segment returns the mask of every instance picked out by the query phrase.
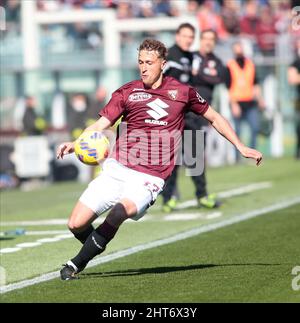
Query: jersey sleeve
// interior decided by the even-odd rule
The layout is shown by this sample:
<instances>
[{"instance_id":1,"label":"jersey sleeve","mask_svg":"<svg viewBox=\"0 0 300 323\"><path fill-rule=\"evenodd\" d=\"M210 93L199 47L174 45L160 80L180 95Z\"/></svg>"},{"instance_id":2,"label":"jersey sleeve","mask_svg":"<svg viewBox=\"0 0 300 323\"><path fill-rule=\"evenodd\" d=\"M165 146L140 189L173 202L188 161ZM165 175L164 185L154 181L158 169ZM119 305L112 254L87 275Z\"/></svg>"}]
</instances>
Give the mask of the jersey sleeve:
<instances>
[{"instance_id":1,"label":"jersey sleeve","mask_svg":"<svg viewBox=\"0 0 300 323\"><path fill-rule=\"evenodd\" d=\"M123 90L119 89L113 93L111 98L110 100L104 108L99 112L99 116L102 116L107 118L113 124L118 120L125 111L125 106L122 91Z\"/></svg>"},{"instance_id":2,"label":"jersey sleeve","mask_svg":"<svg viewBox=\"0 0 300 323\"><path fill-rule=\"evenodd\" d=\"M206 100L202 98L198 92L192 87L190 87L189 90L188 95L188 99L187 110L190 111L191 111L197 114L202 115L206 112L209 106Z\"/></svg>"}]
</instances>

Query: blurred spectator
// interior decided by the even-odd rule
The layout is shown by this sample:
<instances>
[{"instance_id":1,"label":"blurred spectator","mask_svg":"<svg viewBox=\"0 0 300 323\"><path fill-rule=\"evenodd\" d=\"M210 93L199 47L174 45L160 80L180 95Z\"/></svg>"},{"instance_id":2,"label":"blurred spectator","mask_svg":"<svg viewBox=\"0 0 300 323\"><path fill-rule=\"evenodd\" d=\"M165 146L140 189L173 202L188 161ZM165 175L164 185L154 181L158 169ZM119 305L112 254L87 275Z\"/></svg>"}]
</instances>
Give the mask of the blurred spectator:
<instances>
[{"instance_id":1,"label":"blurred spectator","mask_svg":"<svg viewBox=\"0 0 300 323\"><path fill-rule=\"evenodd\" d=\"M199 8L199 4L197 0L187 0L186 13L186 14L196 16L197 13Z\"/></svg>"},{"instance_id":2,"label":"blurred spectator","mask_svg":"<svg viewBox=\"0 0 300 323\"><path fill-rule=\"evenodd\" d=\"M256 38L256 27L259 20L258 15L258 4L257 0L247 0L244 8L245 12L243 16L240 21L240 31L242 35L242 36L249 37L254 41Z\"/></svg>"},{"instance_id":3,"label":"blurred spectator","mask_svg":"<svg viewBox=\"0 0 300 323\"><path fill-rule=\"evenodd\" d=\"M5 31L3 35L6 37L9 33L13 33L20 34L20 29L21 7L20 0L4 0L0 1L0 6L1 6L5 8L5 17L6 21L5 23L6 27Z\"/></svg>"},{"instance_id":4,"label":"blurred spectator","mask_svg":"<svg viewBox=\"0 0 300 323\"><path fill-rule=\"evenodd\" d=\"M0 190L9 189L17 187L19 184L19 180L17 176L13 173L9 173L5 174L6 173L0 173Z\"/></svg>"},{"instance_id":5,"label":"blurred spectator","mask_svg":"<svg viewBox=\"0 0 300 323\"><path fill-rule=\"evenodd\" d=\"M71 96L68 102L68 107L67 112L69 129L72 139L75 139L79 137L82 132L86 127L86 123L88 115L87 110L88 112L88 100L86 95L80 93L76 93Z\"/></svg>"},{"instance_id":6,"label":"blurred spectator","mask_svg":"<svg viewBox=\"0 0 300 323\"><path fill-rule=\"evenodd\" d=\"M85 0L82 6L84 10L85 9L99 9L103 7L100 0Z\"/></svg>"},{"instance_id":7,"label":"blurred spectator","mask_svg":"<svg viewBox=\"0 0 300 323\"><path fill-rule=\"evenodd\" d=\"M239 4L240 3L235 0L224 0L222 9L221 10L221 14L222 20L224 27L229 34L232 35L238 35L240 31L239 18L239 13L240 7L239 9Z\"/></svg>"},{"instance_id":8,"label":"blurred spectator","mask_svg":"<svg viewBox=\"0 0 300 323\"><path fill-rule=\"evenodd\" d=\"M289 0L283 0L274 2L275 5L276 3L275 10L275 18L276 22L275 27L278 32L283 34L288 32L291 24L291 1Z\"/></svg>"},{"instance_id":9,"label":"blurred spectator","mask_svg":"<svg viewBox=\"0 0 300 323\"><path fill-rule=\"evenodd\" d=\"M117 18L120 19L128 19L133 17L132 11L132 7L130 3L126 1L122 1L118 4L117 11Z\"/></svg>"},{"instance_id":10,"label":"blurred spectator","mask_svg":"<svg viewBox=\"0 0 300 323\"><path fill-rule=\"evenodd\" d=\"M139 1L139 17L143 18L147 18L155 16L154 15L154 6L152 1L146 0L143 0Z\"/></svg>"},{"instance_id":11,"label":"blurred spectator","mask_svg":"<svg viewBox=\"0 0 300 323\"><path fill-rule=\"evenodd\" d=\"M58 1L52 1L42 0L38 0L37 2L37 6L38 10L46 11L49 12L54 11L58 11L61 7L62 6L60 2Z\"/></svg>"},{"instance_id":12,"label":"blurred spectator","mask_svg":"<svg viewBox=\"0 0 300 323\"><path fill-rule=\"evenodd\" d=\"M265 56L274 56L275 52L275 44L277 33L275 26L275 18L272 9L270 5L267 5L260 8L260 13L256 28L256 37L258 46L261 52Z\"/></svg>"},{"instance_id":13,"label":"blurred spectator","mask_svg":"<svg viewBox=\"0 0 300 323\"><path fill-rule=\"evenodd\" d=\"M225 75L226 71L225 67L219 58L214 53L218 37L215 31L209 29L201 31L199 51L194 53L193 68L192 75L193 73L193 85L204 99L210 104L212 103L213 93L215 86L224 82ZM197 182L197 195L200 206L208 208L215 208L220 206L220 201L217 199L215 194L208 194L206 175L206 168L204 167L202 174L198 176L195 176L195 182ZM204 118L195 118L193 113L193 125L198 124L194 130L200 129L204 131L204 138L206 137L209 124ZM206 139L204 139L204 154L206 154ZM194 64L198 61L198 66Z\"/></svg>"},{"instance_id":14,"label":"blurred spectator","mask_svg":"<svg viewBox=\"0 0 300 323\"><path fill-rule=\"evenodd\" d=\"M96 90L95 94L96 95L92 98L90 106L87 112L87 122L86 126L88 126L96 121L99 117L98 112L104 107L106 103L107 92L105 88L105 87L100 85Z\"/></svg>"},{"instance_id":15,"label":"blurred spectator","mask_svg":"<svg viewBox=\"0 0 300 323\"><path fill-rule=\"evenodd\" d=\"M183 83L190 84L194 84L201 95L204 94L205 99L211 99L212 90L215 84L220 83L220 78L219 71L222 70L222 64L213 53L216 41L216 33L211 30L206 30L201 33L201 43L199 53L194 54L190 52L190 48L194 40L195 34L195 28L186 22L178 27L175 38L176 43L169 49L167 62L165 71L165 75L174 77ZM185 114L185 125L184 130L189 130L192 134L191 142L189 146L184 146L183 154L185 160L193 160L198 142L196 138L197 130L203 129L203 118L199 118L194 113L190 112ZM194 175L191 178L195 186L195 194L199 206L210 208L217 207L219 204L214 195L207 192L205 170L199 175ZM177 180L178 166L176 166L168 180L165 188L162 194L163 198L163 211L167 213L172 211L176 206L178 196L177 187ZM193 169L195 168L195 164L187 166ZM193 79L192 72L193 66L195 68ZM197 61L197 66L195 67L194 61Z\"/></svg>"},{"instance_id":16,"label":"blurred spectator","mask_svg":"<svg viewBox=\"0 0 300 323\"><path fill-rule=\"evenodd\" d=\"M232 113L234 120L236 133L240 136L241 130L241 122L246 121L250 127L251 133L251 140L250 147L255 148L257 135L259 131L259 121L258 106L261 110L265 108L265 104L256 74L256 70L254 64L250 59L245 57L244 51L241 43L238 42L233 45L234 58L228 62L228 68L229 72L228 74L227 85L229 89L229 95ZM239 155L237 154L237 160Z\"/></svg>"},{"instance_id":17,"label":"blurred spectator","mask_svg":"<svg viewBox=\"0 0 300 323\"><path fill-rule=\"evenodd\" d=\"M192 76L191 74L193 59L193 55L190 49L194 41L195 35L195 28L191 24L187 23L183 23L177 28L175 36L175 44L171 47L168 50L167 62L164 71L164 75L173 77L183 83L187 84L191 84L191 80ZM176 207L177 201L179 196L177 186L177 177L179 166L177 165L174 169L166 184L164 191L162 192L163 202L163 212L168 213L172 211ZM185 122L186 119L187 113L185 116ZM187 121L184 125L187 126ZM191 178L194 180L194 177Z\"/></svg>"},{"instance_id":18,"label":"blurred spectator","mask_svg":"<svg viewBox=\"0 0 300 323\"><path fill-rule=\"evenodd\" d=\"M46 127L46 123L44 119L38 116L36 112L37 102L34 96L27 96L25 99L25 111L23 117L23 132L25 135L30 136L40 135L45 131Z\"/></svg>"},{"instance_id":19,"label":"blurred spectator","mask_svg":"<svg viewBox=\"0 0 300 323\"><path fill-rule=\"evenodd\" d=\"M101 35L97 26L97 24L89 23L76 23L74 24L69 24L67 27L69 37L70 36L76 40L76 44L79 48L84 49L91 48L95 48L99 47L102 41Z\"/></svg>"},{"instance_id":20,"label":"blurred spectator","mask_svg":"<svg viewBox=\"0 0 300 323\"><path fill-rule=\"evenodd\" d=\"M200 31L210 29L214 30L217 34L219 39L225 39L228 35L228 34L225 29L221 18L220 15L215 12L214 8L215 2L211 0L207 0L200 6L199 11L197 15L198 23L198 24Z\"/></svg>"},{"instance_id":21,"label":"blurred spectator","mask_svg":"<svg viewBox=\"0 0 300 323\"><path fill-rule=\"evenodd\" d=\"M2 0L1 6L3 6L5 8L6 18L7 23L15 23L20 22L20 6L21 8L20 0L4 0L3 2Z\"/></svg>"},{"instance_id":22,"label":"blurred spectator","mask_svg":"<svg viewBox=\"0 0 300 323\"><path fill-rule=\"evenodd\" d=\"M87 42L88 36L89 31L88 30L86 24L77 22L79 23L75 23L68 26L68 34L72 36L77 42L78 40L80 44L84 44L80 46L80 47L84 47L84 45Z\"/></svg>"},{"instance_id":23,"label":"blurred spectator","mask_svg":"<svg viewBox=\"0 0 300 323\"><path fill-rule=\"evenodd\" d=\"M18 178L15 174L15 167L11 160L11 156L14 150L13 146L5 144L1 144L0 147L0 157L1 155L0 162L0 190L12 188L18 186L19 182Z\"/></svg>"},{"instance_id":24,"label":"blurred spectator","mask_svg":"<svg viewBox=\"0 0 300 323\"><path fill-rule=\"evenodd\" d=\"M193 84L197 90L206 101L211 105L212 101L213 91L216 85L222 83L224 80L225 72L225 68L222 63L220 59L214 54L215 47L217 42L217 34L212 30L205 30L201 32L201 41L199 51L194 53L193 70ZM208 122L202 118L201 126L208 126Z\"/></svg>"},{"instance_id":25,"label":"blurred spectator","mask_svg":"<svg viewBox=\"0 0 300 323\"><path fill-rule=\"evenodd\" d=\"M171 0L155 0L153 1L154 7L154 15L157 16L176 16L179 14L172 5L172 4Z\"/></svg>"},{"instance_id":26,"label":"blurred spectator","mask_svg":"<svg viewBox=\"0 0 300 323\"><path fill-rule=\"evenodd\" d=\"M296 136L297 140L296 145L296 158L300 159L300 39L298 39L296 45L296 59L291 65L288 70L288 80L289 84L296 87L296 91L295 110L295 114Z\"/></svg>"}]
</instances>

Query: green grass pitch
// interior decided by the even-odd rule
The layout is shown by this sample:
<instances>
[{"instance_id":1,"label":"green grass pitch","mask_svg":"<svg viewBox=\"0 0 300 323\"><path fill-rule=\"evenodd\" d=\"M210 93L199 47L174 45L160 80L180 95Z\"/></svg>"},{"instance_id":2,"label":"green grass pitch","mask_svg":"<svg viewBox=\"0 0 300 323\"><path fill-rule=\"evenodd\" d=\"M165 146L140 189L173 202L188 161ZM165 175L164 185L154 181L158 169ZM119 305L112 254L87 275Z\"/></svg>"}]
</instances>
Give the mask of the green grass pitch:
<instances>
[{"instance_id":1,"label":"green grass pitch","mask_svg":"<svg viewBox=\"0 0 300 323\"><path fill-rule=\"evenodd\" d=\"M0 295L1 302L164 302L289 302L300 303L300 292L292 289L292 269L296 266L300 266L300 203L290 207L267 213L267 214L180 241L143 251L100 265L85 270L78 281L62 282L58 278L42 283L5 293ZM269 182L269 187L225 199L217 217L207 217L212 211L194 208L189 208L175 212L181 219L166 220L165 215L160 212L160 199L142 222L124 224L115 240L110 244L103 256L130 247L168 237L193 228L215 223L255 210L300 197L300 163L291 159L265 160L261 167L257 168L251 165L241 165L208 170L209 191L214 192L223 192L254 183ZM85 186L75 183L65 183L30 192L9 191L1 193L1 231L12 229L21 221L35 221L55 219L66 220L71 208ZM15 252L1 254L1 266L5 268L7 283L10 284L58 270L61 264L78 252L80 244L71 237L56 242L44 243L35 247L27 247ZM54 236L49 233L42 236L26 235L1 240L1 249L13 248L20 244ZM181 198L182 202L193 198L193 187L189 178L182 171L180 179ZM67 230L66 224L44 225L23 225L26 231ZM188 218L189 214L201 214L199 218ZM182 218L185 213L188 219Z\"/></svg>"}]
</instances>

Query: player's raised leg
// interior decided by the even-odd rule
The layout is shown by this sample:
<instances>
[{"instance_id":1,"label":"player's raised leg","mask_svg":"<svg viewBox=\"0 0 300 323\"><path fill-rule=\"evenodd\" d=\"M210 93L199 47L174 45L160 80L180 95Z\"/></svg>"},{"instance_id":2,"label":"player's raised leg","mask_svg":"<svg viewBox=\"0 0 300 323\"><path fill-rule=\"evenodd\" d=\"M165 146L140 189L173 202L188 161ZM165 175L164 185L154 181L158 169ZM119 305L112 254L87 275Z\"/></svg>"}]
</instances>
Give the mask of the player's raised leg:
<instances>
[{"instance_id":1,"label":"player's raised leg","mask_svg":"<svg viewBox=\"0 0 300 323\"><path fill-rule=\"evenodd\" d=\"M103 223L90 233L78 254L67 263L60 272L62 280L69 280L77 278L75 274L83 270L86 266L88 262L96 256L102 253L105 249L107 244L112 240L119 228L122 223L127 219L137 214L137 208L134 202L128 199L121 199L111 210ZM78 220L80 223L80 216Z\"/></svg>"}]
</instances>

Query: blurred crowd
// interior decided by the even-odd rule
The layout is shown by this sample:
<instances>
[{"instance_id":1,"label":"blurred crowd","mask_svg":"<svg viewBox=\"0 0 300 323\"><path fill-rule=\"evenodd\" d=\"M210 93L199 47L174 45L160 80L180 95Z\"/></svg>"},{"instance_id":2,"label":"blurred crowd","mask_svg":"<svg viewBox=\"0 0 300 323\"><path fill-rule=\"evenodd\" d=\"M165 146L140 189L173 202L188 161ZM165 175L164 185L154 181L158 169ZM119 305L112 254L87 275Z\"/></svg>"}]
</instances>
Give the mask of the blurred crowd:
<instances>
[{"instance_id":1,"label":"blurred crowd","mask_svg":"<svg viewBox=\"0 0 300 323\"><path fill-rule=\"evenodd\" d=\"M230 37L239 35L246 36L252 40L264 54L268 55L273 53L276 36L288 32L293 35L300 32L292 28L293 9L297 4L297 0L59 0L52 1L45 0L37 0L37 4L38 10L49 12L53 12L74 9L86 9L91 10L105 8L110 8L115 9L118 19L145 18L163 16L170 16L189 15L197 17L199 30L212 29L216 31L220 40L225 40ZM18 23L20 20L20 0L1 0L1 6L6 7L7 30L18 28ZM94 24L77 24L70 26L68 33L77 40L87 40L94 39L97 35L102 38ZM100 39L94 42L92 47L98 47L101 43Z\"/></svg>"},{"instance_id":2,"label":"blurred crowd","mask_svg":"<svg viewBox=\"0 0 300 323\"><path fill-rule=\"evenodd\" d=\"M231 53L231 46L236 38L250 41L255 53L272 57L275 53L277 37L291 36L300 39L300 28L294 28L292 21L297 13L291 9L299 5L299 0L148 0L35 0L39 11L55 13L65 11L83 9L90 10L110 8L115 11L118 19L147 18L163 16L168 17L185 16L196 17L199 31L211 29L215 31L219 42L218 54L222 59L226 58L226 47ZM67 93L65 97L68 122L68 132L72 138L76 138L83 129L97 118L97 113L107 100L107 90L100 86L92 96L85 93ZM47 32L54 32L60 36L56 29L62 30L61 41L66 45L67 39L81 48L101 48L102 38L99 23L76 23L56 26L42 26L43 32L43 45L47 40ZM43 118L37 112L37 97L27 96L24 103L24 115L22 121L22 135L26 136L39 135L47 132L47 117ZM6 31L0 34L1 38L12 34L18 36L14 43L10 40L14 37L7 37L6 47L10 44L20 44L21 32L21 0L0 0L0 6L5 7ZM17 185L14 176L2 170L14 169L8 158L0 160L0 189L4 187L12 187ZM298 59L289 77L289 84L297 86L297 105L299 110L299 82L298 73L300 69L299 60L299 46L295 56ZM128 44L131 48L136 48L130 41L130 35L121 34L122 44ZM270 74L270 65L260 69L261 79ZM281 46L284 57L292 54L288 46ZM0 147L2 155L9 155L11 147ZM299 126L299 111L298 114L298 138L300 138ZM298 139L298 155L300 150L300 139ZM3 149L10 150L3 154ZM9 106L14 106L10 102L7 101ZM18 51L13 47L14 52Z\"/></svg>"},{"instance_id":3,"label":"blurred crowd","mask_svg":"<svg viewBox=\"0 0 300 323\"><path fill-rule=\"evenodd\" d=\"M163 16L172 16L179 15L179 12L174 9L177 8L173 5L171 0L156 0L152 1L146 0L123 1L119 0L60 0L56 1L38 0L38 6L40 10L48 11L67 10L71 8L74 9L95 9L112 8L116 10L117 14L120 19L124 18L143 17L150 17L162 15Z\"/></svg>"}]
</instances>

